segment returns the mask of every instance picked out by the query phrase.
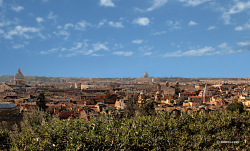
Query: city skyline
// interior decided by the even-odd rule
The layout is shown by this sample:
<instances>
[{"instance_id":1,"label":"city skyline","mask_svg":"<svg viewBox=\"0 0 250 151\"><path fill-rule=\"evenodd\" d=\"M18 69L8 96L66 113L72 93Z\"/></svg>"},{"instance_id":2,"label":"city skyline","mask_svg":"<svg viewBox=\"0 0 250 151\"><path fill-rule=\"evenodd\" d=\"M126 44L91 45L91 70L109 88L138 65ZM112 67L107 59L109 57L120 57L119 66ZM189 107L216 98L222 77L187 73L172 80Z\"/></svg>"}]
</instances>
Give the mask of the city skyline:
<instances>
[{"instance_id":1,"label":"city skyline","mask_svg":"<svg viewBox=\"0 0 250 151\"><path fill-rule=\"evenodd\" d=\"M15 75L20 65L23 75L54 77L84 77L113 78L126 77L137 78L142 77L145 70L152 77L165 77L202 78L214 78L233 77L248 78L250 74L248 69L249 59L249 34L250 24L249 20L250 0L224 0L220 1L214 0L142 0L112 0L72 1L64 0L60 1L54 0L23 1L19 0L0 0L0 44L1 66L0 75Z\"/></svg>"}]
</instances>

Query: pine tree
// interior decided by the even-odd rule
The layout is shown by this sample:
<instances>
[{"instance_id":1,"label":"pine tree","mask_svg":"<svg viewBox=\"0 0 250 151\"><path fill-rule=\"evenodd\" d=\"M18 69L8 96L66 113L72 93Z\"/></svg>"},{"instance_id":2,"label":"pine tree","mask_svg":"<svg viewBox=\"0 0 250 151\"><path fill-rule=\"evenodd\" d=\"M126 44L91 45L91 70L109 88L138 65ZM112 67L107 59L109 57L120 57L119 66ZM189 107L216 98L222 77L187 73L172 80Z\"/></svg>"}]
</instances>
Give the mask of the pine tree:
<instances>
[{"instance_id":1,"label":"pine tree","mask_svg":"<svg viewBox=\"0 0 250 151\"><path fill-rule=\"evenodd\" d=\"M37 103L38 107L44 111L46 111L47 106L46 105L45 97L44 93L40 93L38 97L37 98Z\"/></svg>"}]
</instances>

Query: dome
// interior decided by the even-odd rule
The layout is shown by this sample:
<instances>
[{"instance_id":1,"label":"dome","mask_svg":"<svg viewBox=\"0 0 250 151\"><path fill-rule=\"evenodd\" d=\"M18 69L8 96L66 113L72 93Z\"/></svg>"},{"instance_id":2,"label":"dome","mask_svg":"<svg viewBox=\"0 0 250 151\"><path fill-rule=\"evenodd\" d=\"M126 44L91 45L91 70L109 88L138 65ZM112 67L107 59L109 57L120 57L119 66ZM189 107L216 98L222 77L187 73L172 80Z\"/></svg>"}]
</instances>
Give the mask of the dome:
<instances>
[{"instance_id":1,"label":"dome","mask_svg":"<svg viewBox=\"0 0 250 151\"><path fill-rule=\"evenodd\" d=\"M16 105L14 103L10 102L0 102L0 109L8 109L6 108L10 109L16 107Z\"/></svg>"},{"instance_id":2,"label":"dome","mask_svg":"<svg viewBox=\"0 0 250 151\"><path fill-rule=\"evenodd\" d=\"M140 92L140 94L144 94L144 92Z\"/></svg>"},{"instance_id":3,"label":"dome","mask_svg":"<svg viewBox=\"0 0 250 151\"><path fill-rule=\"evenodd\" d=\"M148 75L146 71L143 76L143 78L148 78Z\"/></svg>"},{"instance_id":4,"label":"dome","mask_svg":"<svg viewBox=\"0 0 250 151\"><path fill-rule=\"evenodd\" d=\"M22 73L20 68L19 67L17 74L16 72L15 78L22 79L24 79L24 77L23 73Z\"/></svg>"},{"instance_id":5,"label":"dome","mask_svg":"<svg viewBox=\"0 0 250 151\"><path fill-rule=\"evenodd\" d=\"M156 94L160 94L159 90L158 92L157 90Z\"/></svg>"}]
</instances>

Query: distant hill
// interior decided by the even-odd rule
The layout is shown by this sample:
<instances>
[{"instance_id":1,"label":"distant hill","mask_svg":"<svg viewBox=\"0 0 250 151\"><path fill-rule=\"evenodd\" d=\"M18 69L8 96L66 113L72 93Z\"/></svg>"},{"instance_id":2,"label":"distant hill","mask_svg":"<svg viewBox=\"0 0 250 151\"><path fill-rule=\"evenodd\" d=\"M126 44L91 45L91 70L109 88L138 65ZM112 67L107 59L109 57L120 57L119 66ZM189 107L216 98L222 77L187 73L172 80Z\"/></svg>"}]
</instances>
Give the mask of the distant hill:
<instances>
[{"instance_id":1,"label":"distant hill","mask_svg":"<svg viewBox=\"0 0 250 151\"><path fill-rule=\"evenodd\" d=\"M99 81L108 80L117 80L117 78L93 78L69 77L54 77L36 76L25 76L25 81L30 82L34 81L39 82L75 82L79 82L83 81L90 80L90 79ZM205 80L226 80L224 81L231 80L247 80L244 78L188 78L174 77L170 78L162 77L156 77L162 80L159 81L163 82L167 81L169 82L173 82L177 81L182 82L187 82ZM14 78L14 75L0 75L0 82L13 82ZM123 78L123 81L129 81L134 80L137 78ZM155 77L150 77L153 78ZM120 79L119 77L118 79Z\"/></svg>"},{"instance_id":2,"label":"distant hill","mask_svg":"<svg viewBox=\"0 0 250 151\"><path fill-rule=\"evenodd\" d=\"M58 82L63 81L61 80L66 78L54 77L53 77L37 76L25 76L25 81L30 82L34 81L47 82ZM14 79L14 75L1 75L0 78L0 82L12 82Z\"/></svg>"}]
</instances>

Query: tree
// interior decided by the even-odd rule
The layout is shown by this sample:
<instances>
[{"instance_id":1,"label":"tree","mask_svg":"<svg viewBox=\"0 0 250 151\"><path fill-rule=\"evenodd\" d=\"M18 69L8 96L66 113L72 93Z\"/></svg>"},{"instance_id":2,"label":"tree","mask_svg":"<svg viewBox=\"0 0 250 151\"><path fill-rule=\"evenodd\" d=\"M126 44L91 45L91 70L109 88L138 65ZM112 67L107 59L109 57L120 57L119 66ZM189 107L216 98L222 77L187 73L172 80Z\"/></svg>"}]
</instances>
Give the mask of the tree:
<instances>
[{"instance_id":1,"label":"tree","mask_svg":"<svg viewBox=\"0 0 250 151\"><path fill-rule=\"evenodd\" d=\"M45 97L44 93L40 93L38 97L37 98L37 103L35 103L39 106L38 107L44 111L46 111L47 106L46 105Z\"/></svg>"},{"instance_id":2,"label":"tree","mask_svg":"<svg viewBox=\"0 0 250 151\"><path fill-rule=\"evenodd\" d=\"M155 113L154 102L153 101L151 102L149 102L145 104L142 106L141 106L140 110L139 110L141 115L144 116L155 115L156 111Z\"/></svg>"},{"instance_id":3,"label":"tree","mask_svg":"<svg viewBox=\"0 0 250 151\"><path fill-rule=\"evenodd\" d=\"M239 111L239 113L242 113L244 111L244 107L242 103L236 102L232 102L234 103L230 103L227 107L227 109L226 107L227 111L232 111L230 112Z\"/></svg>"},{"instance_id":4,"label":"tree","mask_svg":"<svg viewBox=\"0 0 250 151\"><path fill-rule=\"evenodd\" d=\"M124 108L124 113L126 117L130 118L136 115L135 114L135 113L137 109L137 105L134 103L133 102L133 98L129 98L129 100L127 104L125 110Z\"/></svg>"}]
</instances>

